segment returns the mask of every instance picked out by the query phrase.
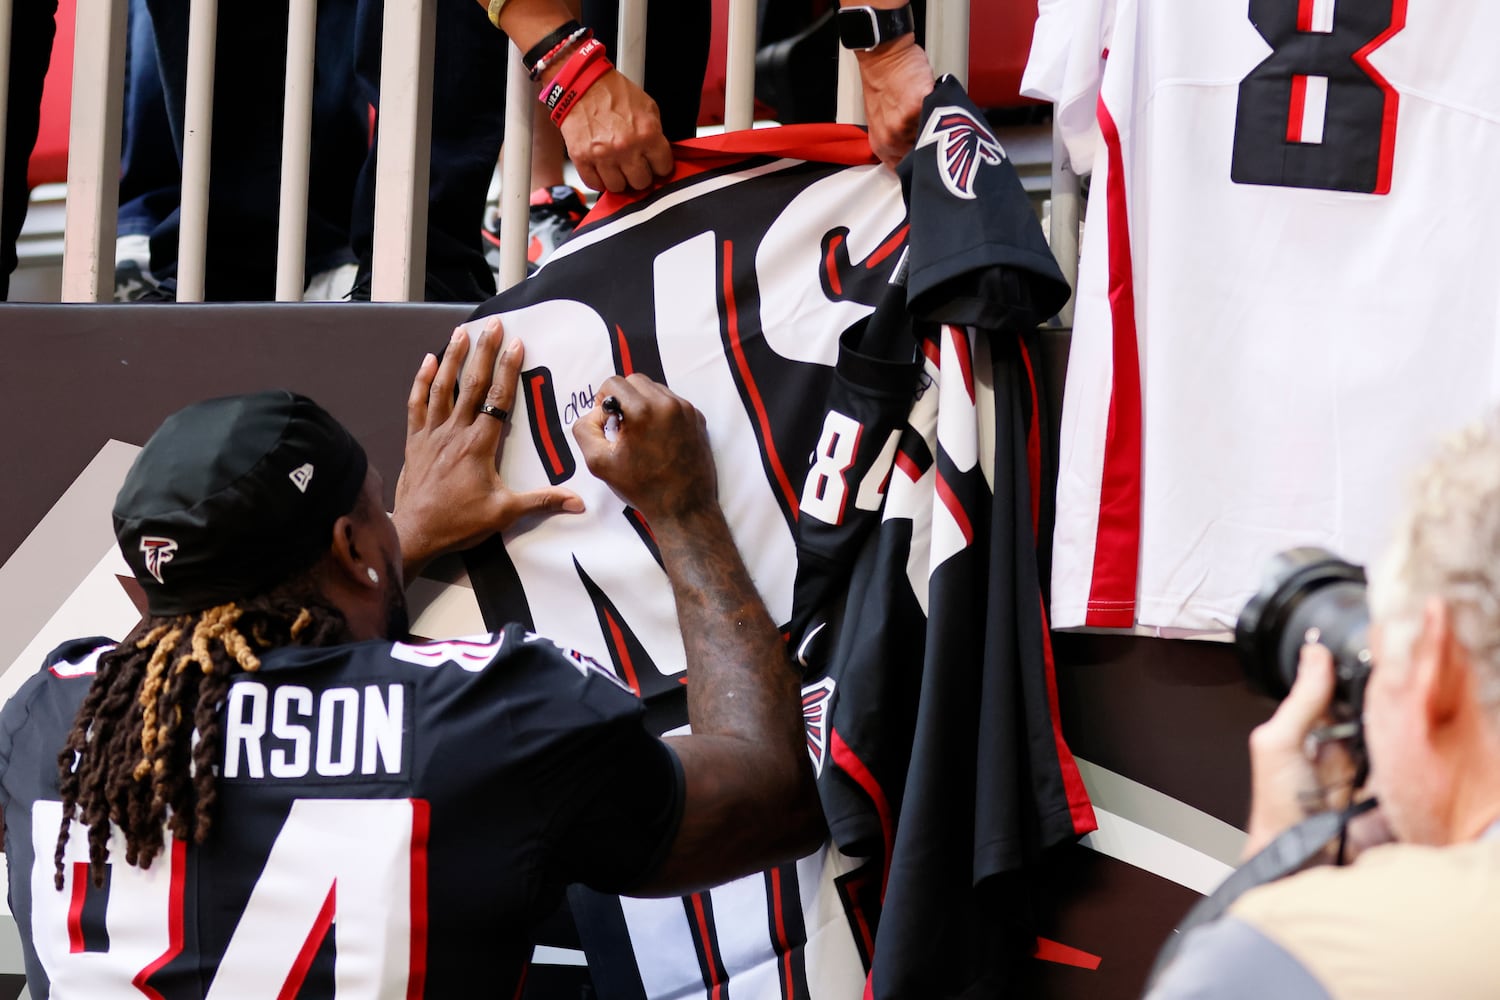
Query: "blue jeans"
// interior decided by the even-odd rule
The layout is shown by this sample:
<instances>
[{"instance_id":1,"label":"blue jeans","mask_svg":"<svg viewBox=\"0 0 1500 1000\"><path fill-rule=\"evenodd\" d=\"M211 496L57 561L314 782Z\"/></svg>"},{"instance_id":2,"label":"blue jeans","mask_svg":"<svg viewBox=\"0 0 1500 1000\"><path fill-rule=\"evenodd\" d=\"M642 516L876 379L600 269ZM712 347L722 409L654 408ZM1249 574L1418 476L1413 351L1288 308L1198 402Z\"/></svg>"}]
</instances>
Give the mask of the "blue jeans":
<instances>
[{"instance_id":1,"label":"blue jeans","mask_svg":"<svg viewBox=\"0 0 1500 1000\"><path fill-rule=\"evenodd\" d=\"M180 171L173 143L156 52L156 45L146 0L129 0L126 79L123 112L123 133L117 233L121 236L150 234L176 210L180 201Z\"/></svg>"},{"instance_id":2,"label":"blue jeans","mask_svg":"<svg viewBox=\"0 0 1500 1000\"><path fill-rule=\"evenodd\" d=\"M437 0L426 257L426 298L430 301L481 301L495 294L494 275L484 258L481 231L485 199L503 140L508 39L488 21L485 9L473 0ZM355 69L363 97L378 110L383 0L359 0ZM368 273L372 249L376 154L373 146L360 174L355 196L352 242L363 272Z\"/></svg>"},{"instance_id":3,"label":"blue jeans","mask_svg":"<svg viewBox=\"0 0 1500 1000\"><path fill-rule=\"evenodd\" d=\"M288 0L269 0L251 4L219 5L205 280L205 294L209 300L262 300L274 298ZM321 0L318 15L306 257L307 276L353 259L348 239L352 189L367 148L367 118L355 92L351 59L355 0ZM189 0L147 0L173 149L180 165L184 124ZM179 220L175 209L151 230L151 270L159 280L176 275Z\"/></svg>"}]
</instances>

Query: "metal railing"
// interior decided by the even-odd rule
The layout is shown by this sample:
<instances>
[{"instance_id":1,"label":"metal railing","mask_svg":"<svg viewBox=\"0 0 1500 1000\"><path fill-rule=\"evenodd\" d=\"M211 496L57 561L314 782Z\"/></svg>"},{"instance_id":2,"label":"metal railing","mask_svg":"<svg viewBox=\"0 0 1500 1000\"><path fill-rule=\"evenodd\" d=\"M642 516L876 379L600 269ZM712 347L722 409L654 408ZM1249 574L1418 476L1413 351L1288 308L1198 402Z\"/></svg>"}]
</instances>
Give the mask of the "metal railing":
<instances>
[{"instance_id":1,"label":"metal railing","mask_svg":"<svg viewBox=\"0 0 1500 1000\"><path fill-rule=\"evenodd\" d=\"M435 16L433 0L385 0L383 25L381 118L377 164L371 294L380 301L412 301L423 295ZM127 0L78 0L61 295L63 302L104 302L112 297L125 56ZM177 280L177 301L203 300L212 128L214 57L218 0L191 0ZM293 0L289 19L276 284L277 300L302 300L317 0ZM501 180L501 289L525 277L534 88L512 45L507 78L507 109ZM750 128L753 120L757 0L729 0L725 92L726 129ZM935 71L968 80L969 5L957 0L931 0L926 25L927 50ZM620 0L617 67L638 84L644 79L647 0ZM863 123L863 108L857 68L851 53L841 52L838 80L837 121ZM4 139L12 0L0 0L0 148Z\"/></svg>"}]
</instances>

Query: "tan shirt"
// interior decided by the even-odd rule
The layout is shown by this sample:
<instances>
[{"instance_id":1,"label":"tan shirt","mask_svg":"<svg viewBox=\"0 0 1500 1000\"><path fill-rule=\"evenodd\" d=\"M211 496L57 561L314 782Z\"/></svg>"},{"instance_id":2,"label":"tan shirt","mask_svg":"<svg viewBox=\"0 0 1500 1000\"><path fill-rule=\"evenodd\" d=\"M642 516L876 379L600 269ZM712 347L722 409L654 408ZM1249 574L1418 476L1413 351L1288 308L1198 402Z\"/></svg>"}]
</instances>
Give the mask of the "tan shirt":
<instances>
[{"instance_id":1,"label":"tan shirt","mask_svg":"<svg viewBox=\"0 0 1500 1000\"><path fill-rule=\"evenodd\" d=\"M1321 867L1250 891L1230 908L1229 916L1249 924L1292 956L1332 997L1365 1000L1437 998L1444 1000L1492 1000L1500 996L1500 839L1491 839L1441 848L1391 844L1367 851L1352 867Z\"/></svg>"}]
</instances>

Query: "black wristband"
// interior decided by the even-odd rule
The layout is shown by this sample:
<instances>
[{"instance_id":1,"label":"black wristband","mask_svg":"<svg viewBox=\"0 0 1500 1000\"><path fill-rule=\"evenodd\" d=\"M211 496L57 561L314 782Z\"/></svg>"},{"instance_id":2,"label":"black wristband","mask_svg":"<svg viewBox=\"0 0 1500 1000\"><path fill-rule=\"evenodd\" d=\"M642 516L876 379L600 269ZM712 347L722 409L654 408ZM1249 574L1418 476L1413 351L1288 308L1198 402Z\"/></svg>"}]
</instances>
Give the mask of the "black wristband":
<instances>
[{"instance_id":1,"label":"black wristband","mask_svg":"<svg viewBox=\"0 0 1500 1000\"><path fill-rule=\"evenodd\" d=\"M523 64L530 74L533 70L537 62L555 47L577 31L584 27L576 20L569 20L554 31L550 33L529 49L522 57Z\"/></svg>"}]
</instances>

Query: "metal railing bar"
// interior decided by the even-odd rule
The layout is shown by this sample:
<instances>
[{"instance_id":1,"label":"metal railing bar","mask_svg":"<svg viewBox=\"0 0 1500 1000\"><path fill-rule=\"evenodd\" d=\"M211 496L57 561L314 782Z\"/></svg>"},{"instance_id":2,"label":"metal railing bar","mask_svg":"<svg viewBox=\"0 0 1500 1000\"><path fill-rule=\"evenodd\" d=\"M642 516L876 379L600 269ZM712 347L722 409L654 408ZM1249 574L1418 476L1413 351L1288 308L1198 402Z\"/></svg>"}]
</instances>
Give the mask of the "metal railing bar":
<instances>
[{"instance_id":1,"label":"metal railing bar","mask_svg":"<svg viewBox=\"0 0 1500 1000\"><path fill-rule=\"evenodd\" d=\"M380 301L420 301L424 297L430 151L430 116L433 73L436 3L425 0L386 0L384 7L374 229L373 236L371 298Z\"/></svg>"},{"instance_id":2,"label":"metal railing bar","mask_svg":"<svg viewBox=\"0 0 1500 1000\"><path fill-rule=\"evenodd\" d=\"M306 284L305 259L308 204L317 14L317 0L293 0L289 15L276 273L276 300L281 301L301 301Z\"/></svg>"},{"instance_id":3,"label":"metal railing bar","mask_svg":"<svg viewBox=\"0 0 1500 1000\"><path fill-rule=\"evenodd\" d=\"M66 302L108 301L113 295L114 244L117 220L126 32L126 0L94 0L88 17L80 17L76 24L70 120L67 198L64 228L64 254L61 299Z\"/></svg>"}]
</instances>

